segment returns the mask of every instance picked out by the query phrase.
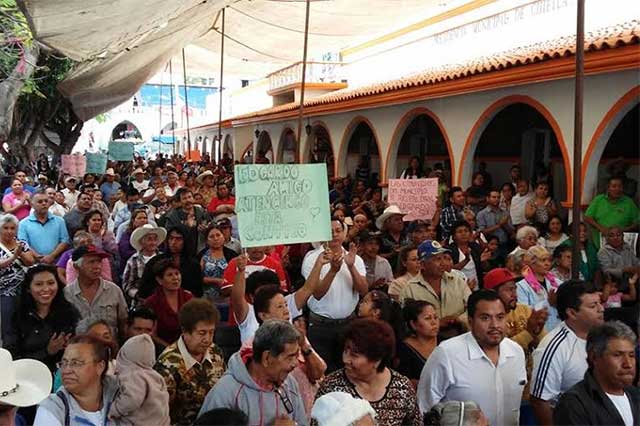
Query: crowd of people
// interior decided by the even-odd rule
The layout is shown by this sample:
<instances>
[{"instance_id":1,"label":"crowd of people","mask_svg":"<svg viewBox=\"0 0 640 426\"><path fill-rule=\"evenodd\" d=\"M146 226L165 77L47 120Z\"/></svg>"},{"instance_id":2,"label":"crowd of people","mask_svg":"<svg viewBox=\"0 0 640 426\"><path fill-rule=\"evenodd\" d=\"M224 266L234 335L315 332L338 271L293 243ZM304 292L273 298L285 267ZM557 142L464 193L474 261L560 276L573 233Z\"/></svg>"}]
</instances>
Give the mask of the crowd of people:
<instances>
[{"instance_id":1,"label":"crowd of people","mask_svg":"<svg viewBox=\"0 0 640 426\"><path fill-rule=\"evenodd\" d=\"M286 425L622 425L640 425L640 396L637 365L639 318L638 279L640 272L638 252L639 210L634 201L638 183L626 175L624 166L608 178L605 192L595 197L581 218L579 235L570 235L566 212L554 196L551 174L541 169L527 179L514 164L507 182L499 186L484 163L473 176L471 188L453 187L442 163L427 171L415 157L401 176L407 179L430 177L439 179L435 216L409 222L400 207L388 204L384 193L360 167L353 176L332 179L328 192L331 209L331 241L264 247L242 247L235 209L233 163L227 156L217 165L205 155L201 162L187 162L180 155L158 157L110 164L102 175L69 176L41 157L33 168L16 169L6 181L0 218L0 425ZM579 263L579 279L572 279L572 263ZM581 257L571 258L575 244Z\"/></svg>"}]
</instances>

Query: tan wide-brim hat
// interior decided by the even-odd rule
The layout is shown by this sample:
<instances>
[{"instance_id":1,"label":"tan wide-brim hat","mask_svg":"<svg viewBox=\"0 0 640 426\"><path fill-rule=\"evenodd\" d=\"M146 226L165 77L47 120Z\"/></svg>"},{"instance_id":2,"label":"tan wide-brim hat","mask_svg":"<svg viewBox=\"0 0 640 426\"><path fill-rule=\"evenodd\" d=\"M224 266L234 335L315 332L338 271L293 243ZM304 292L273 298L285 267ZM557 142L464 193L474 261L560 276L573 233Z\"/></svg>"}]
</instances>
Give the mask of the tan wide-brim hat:
<instances>
[{"instance_id":1,"label":"tan wide-brim hat","mask_svg":"<svg viewBox=\"0 0 640 426\"><path fill-rule=\"evenodd\" d=\"M113 168L109 168L105 171L104 175L109 176L116 176L116 175Z\"/></svg>"},{"instance_id":2,"label":"tan wide-brim hat","mask_svg":"<svg viewBox=\"0 0 640 426\"><path fill-rule=\"evenodd\" d=\"M381 231L384 225L384 224L388 218L394 215L402 215L402 216L406 215L405 213L401 212L400 208L398 206L392 205L385 209L382 215L377 218L376 223L376 227Z\"/></svg>"},{"instance_id":3,"label":"tan wide-brim hat","mask_svg":"<svg viewBox=\"0 0 640 426\"><path fill-rule=\"evenodd\" d=\"M38 360L28 359L13 360L10 352L5 349L0 349L0 381L0 404L10 405L16 407L26 407L36 405L46 398L50 393L52 389L52 376L47 366Z\"/></svg>"},{"instance_id":4,"label":"tan wide-brim hat","mask_svg":"<svg viewBox=\"0 0 640 426\"><path fill-rule=\"evenodd\" d=\"M132 176L134 176L138 174L145 174L144 170L140 168L135 169L132 173Z\"/></svg>"},{"instance_id":5,"label":"tan wide-brim hat","mask_svg":"<svg viewBox=\"0 0 640 426\"><path fill-rule=\"evenodd\" d=\"M142 248L142 240L145 236L153 233L157 235L159 244L160 244L165 240L167 233L165 229L160 227L157 227L151 224L146 224L134 230L130 238L130 244L136 251L140 251Z\"/></svg>"},{"instance_id":6,"label":"tan wide-brim hat","mask_svg":"<svg viewBox=\"0 0 640 426\"><path fill-rule=\"evenodd\" d=\"M205 171L197 176L196 181L199 185L202 185L204 179L209 176L214 177L216 177L215 176L212 171L208 170Z\"/></svg>"}]
</instances>

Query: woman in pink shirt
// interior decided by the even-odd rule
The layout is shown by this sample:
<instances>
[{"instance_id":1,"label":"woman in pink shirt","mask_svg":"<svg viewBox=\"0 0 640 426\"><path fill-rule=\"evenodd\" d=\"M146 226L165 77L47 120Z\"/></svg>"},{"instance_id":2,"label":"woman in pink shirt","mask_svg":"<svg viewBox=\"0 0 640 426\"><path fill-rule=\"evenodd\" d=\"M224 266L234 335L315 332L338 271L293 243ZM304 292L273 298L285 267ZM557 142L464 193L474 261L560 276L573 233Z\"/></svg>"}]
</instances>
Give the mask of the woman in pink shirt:
<instances>
[{"instance_id":1,"label":"woman in pink shirt","mask_svg":"<svg viewBox=\"0 0 640 426\"><path fill-rule=\"evenodd\" d=\"M20 220L21 220L29 215L31 209L30 202L30 194L24 190L22 182L18 179L13 179L11 186L11 192L4 196L2 200L2 206L5 213L10 213L16 216Z\"/></svg>"}]
</instances>

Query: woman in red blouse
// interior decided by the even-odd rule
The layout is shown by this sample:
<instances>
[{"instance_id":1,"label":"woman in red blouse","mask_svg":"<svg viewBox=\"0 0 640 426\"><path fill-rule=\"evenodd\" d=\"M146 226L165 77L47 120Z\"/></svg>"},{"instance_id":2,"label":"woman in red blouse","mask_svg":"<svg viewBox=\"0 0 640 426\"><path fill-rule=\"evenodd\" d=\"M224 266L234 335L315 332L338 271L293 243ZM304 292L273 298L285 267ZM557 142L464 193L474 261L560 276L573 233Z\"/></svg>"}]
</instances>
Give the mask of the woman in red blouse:
<instances>
[{"instance_id":1,"label":"woman in red blouse","mask_svg":"<svg viewBox=\"0 0 640 426\"><path fill-rule=\"evenodd\" d=\"M194 297L190 292L181 288L181 283L182 279L180 270L168 259L160 261L153 266L153 275L158 285L155 289L152 295L145 300L144 305L152 309L158 317L156 329L157 338L163 345L167 345L171 344L177 340L181 333L178 317L178 313L183 305Z\"/></svg>"}]
</instances>

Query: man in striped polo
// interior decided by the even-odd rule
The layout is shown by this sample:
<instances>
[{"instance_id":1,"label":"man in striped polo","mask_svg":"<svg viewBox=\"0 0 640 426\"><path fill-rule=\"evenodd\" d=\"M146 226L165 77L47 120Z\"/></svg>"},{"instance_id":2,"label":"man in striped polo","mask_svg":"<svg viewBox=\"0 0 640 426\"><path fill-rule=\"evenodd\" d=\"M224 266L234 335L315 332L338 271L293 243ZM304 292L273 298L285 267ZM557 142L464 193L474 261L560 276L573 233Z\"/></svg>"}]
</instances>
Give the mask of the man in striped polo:
<instances>
[{"instance_id":1,"label":"man in striped polo","mask_svg":"<svg viewBox=\"0 0 640 426\"><path fill-rule=\"evenodd\" d=\"M533 353L533 359L534 365L532 374L531 395L531 404L540 426L553 425L553 408L560 395L577 383L582 380L587 367L586 341L587 335L592 328L602 324L604 320L604 309L600 302L600 297L595 288L591 283L580 281L568 281L560 286L557 293L557 306L558 314L562 322L545 336Z\"/></svg>"}]
</instances>

